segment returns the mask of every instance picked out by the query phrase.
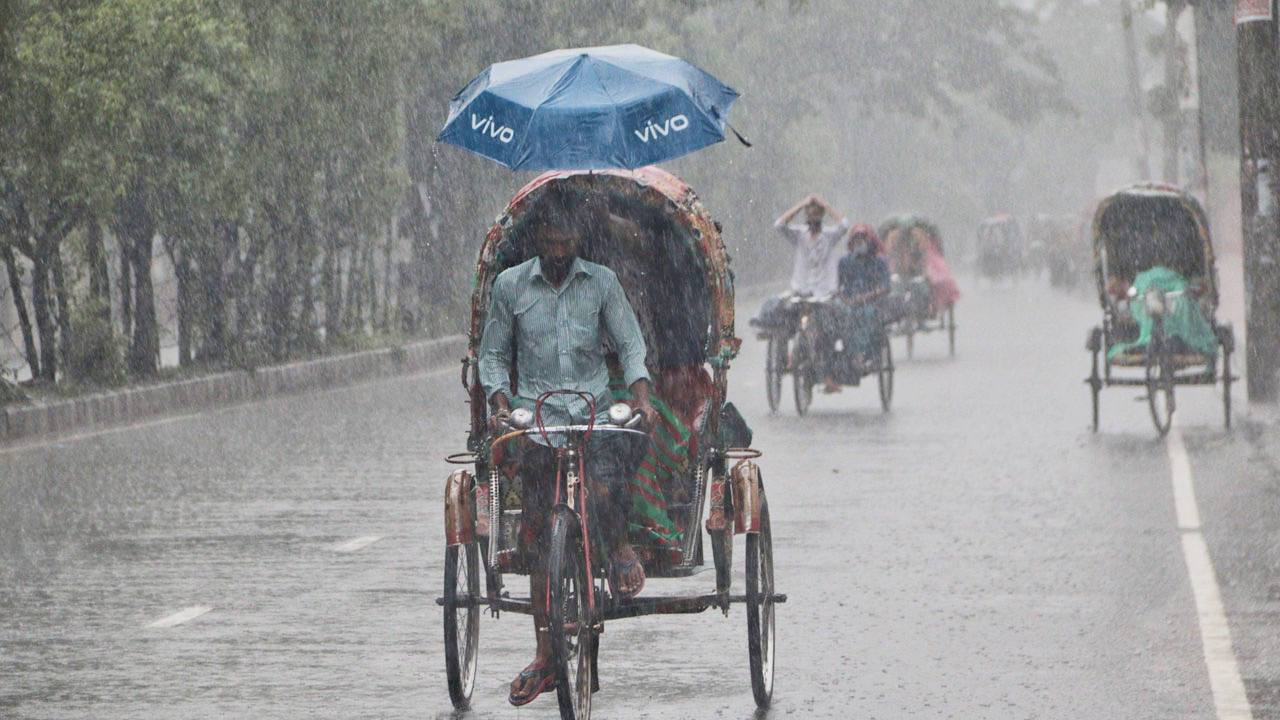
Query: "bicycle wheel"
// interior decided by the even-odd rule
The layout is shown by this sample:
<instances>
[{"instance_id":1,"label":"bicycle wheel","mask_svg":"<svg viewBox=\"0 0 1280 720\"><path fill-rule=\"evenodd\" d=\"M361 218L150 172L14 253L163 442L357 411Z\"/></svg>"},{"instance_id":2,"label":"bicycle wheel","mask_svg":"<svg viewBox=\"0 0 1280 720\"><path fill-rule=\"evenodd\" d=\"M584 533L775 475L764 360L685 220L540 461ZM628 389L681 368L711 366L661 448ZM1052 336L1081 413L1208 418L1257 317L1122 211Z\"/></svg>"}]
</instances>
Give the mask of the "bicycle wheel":
<instances>
[{"instance_id":1,"label":"bicycle wheel","mask_svg":"<svg viewBox=\"0 0 1280 720\"><path fill-rule=\"evenodd\" d=\"M761 489L759 532L748 533L746 539L746 584L748 627L748 645L752 691L758 706L764 708L770 705L773 687L776 631L773 596L775 592L770 524L766 497Z\"/></svg>"},{"instance_id":2,"label":"bicycle wheel","mask_svg":"<svg viewBox=\"0 0 1280 720\"><path fill-rule=\"evenodd\" d=\"M445 602L444 637L447 683L451 701L456 709L463 710L468 708L476 676L479 635L480 610L479 605L479 551L475 541L460 545L451 545L446 548L444 595Z\"/></svg>"},{"instance_id":3,"label":"bicycle wheel","mask_svg":"<svg viewBox=\"0 0 1280 720\"><path fill-rule=\"evenodd\" d=\"M1145 377L1149 407L1154 424L1160 436L1166 435L1171 427L1172 416L1175 410L1172 360L1163 344L1158 337L1153 336L1145 351Z\"/></svg>"},{"instance_id":4,"label":"bicycle wheel","mask_svg":"<svg viewBox=\"0 0 1280 720\"><path fill-rule=\"evenodd\" d=\"M787 340L771 336L768 340L765 371L766 375L766 390L770 412L775 412L780 404L782 376L784 372Z\"/></svg>"},{"instance_id":5,"label":"bicycle wheel","mask_svg":"<svg viewBox=\"0 0 1280 720\"><path fill-rule=\"evenodd\" d=\"M590 716L593 676L594 637L593 614L590 599L584 549L577 518L569 512L557 512L553 520L549 573L550 585L550 612L549 621L560 711L563 720L587 720Z\"/></svg>"},{"instance_id":6,"label":"bicycle wheel","mask_svg":"<svg viewBox=\"0 0 1280 720\"><path fill-rule=\"evenodd\" d=\"M879 395L883 411L887 412L890 408L893 390L894 369L890 342L887 336L885 336L880 350L877 369L878 377Z\"/></svg>"}]
</instances>

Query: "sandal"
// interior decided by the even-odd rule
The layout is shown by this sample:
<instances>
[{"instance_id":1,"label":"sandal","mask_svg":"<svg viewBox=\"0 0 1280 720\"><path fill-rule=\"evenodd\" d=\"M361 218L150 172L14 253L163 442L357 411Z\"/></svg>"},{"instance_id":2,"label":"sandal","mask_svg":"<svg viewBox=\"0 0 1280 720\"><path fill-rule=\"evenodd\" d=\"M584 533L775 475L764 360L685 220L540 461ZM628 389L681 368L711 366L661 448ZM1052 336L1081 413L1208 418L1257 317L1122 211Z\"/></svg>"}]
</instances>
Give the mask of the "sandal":
<instances>
[{"instance_id":1,"label":"sandal","mask_svg":"<svg viewBox=\"0 0 1280 720\"><path fill-rule=\"evenodd\" d=\"M543 667L530 670L521 671L517 678L521 680L537 679L539 681L528 694L519 698L513 693L509 693L508 701L514 706L522 706L537 698L543 691L554 688L556 684L556 678L554 668L550 667Z\"/></svg>"},{"instance_id":2,"label":"sandal","mask_svg":"<svg viewBox=\"0 0 1280 720\"><path fill-rule=\"evenodd\" d=\"M644 586L646 579L642 576L638 585L630 593L625 593L619 590L625 578L629 577L633 568L639 565L643 567L638 559L624 562L615 560L611 562L608 580L611 591L621 600L630 600L637 596Z\"/></svg>"}]
</instances>

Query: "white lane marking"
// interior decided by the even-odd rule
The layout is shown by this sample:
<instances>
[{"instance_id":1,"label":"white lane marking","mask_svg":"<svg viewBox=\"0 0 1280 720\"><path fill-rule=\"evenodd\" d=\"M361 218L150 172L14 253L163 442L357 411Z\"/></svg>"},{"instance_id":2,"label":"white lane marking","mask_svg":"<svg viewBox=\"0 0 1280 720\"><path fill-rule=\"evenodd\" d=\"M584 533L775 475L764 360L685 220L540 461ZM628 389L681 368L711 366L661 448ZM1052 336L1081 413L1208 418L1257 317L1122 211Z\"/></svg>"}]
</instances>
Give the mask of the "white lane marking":
<instances>
[{"instance_id":1,"label":"white lane marking","mask_svg":"<svg viewBox=\"0 0 1280 720\"><path fill-rule=\"evenodd\" d=\"M1182 535L1182 547L1196 605L1204 655L1218 720L1252 720L1251 709L1233 650L1230 631L1208 548L1200 528L1200 521L1188 455L1177 425L1169 430L1167 449L1170 461L1176 512Z\"/></svg>"},{"instance_id":2,"label":"white lane marking","mask_svg":"<svg viewBox=\"0 0 1280 720\"><path fill-rule=\"evenodd\" d=\"M381 539L380 536L362 536L340 544L332 548L334 552L338 552L347 553L356 551L368 546Z\"/></svg>"},{"instance_id":3,"label":"white lane marking","mask_svg":"<svg viewBox=\"0 0 1280 720\"><path fill-rule=\"evenodd\" d=\"M156 628L163 628L172 627L189 621L213 610L213 606L192 606L166 617L150 623L147 627Z\"/></svg>"},{"instance_id":4,"label":"white lane marking","mask_svg":"<svg viewBox=\"0 0 1280 720\"><path fill-rule=\"evenodd\" d=\"M1167 435L1167 448L1171 469L1177 522L1180 529L1186 531L1199 531L1201 523L1194 491L1194 484L1190 469L1189 458L1179 430L1175 425Z\"/></svg>"}]
</instances>

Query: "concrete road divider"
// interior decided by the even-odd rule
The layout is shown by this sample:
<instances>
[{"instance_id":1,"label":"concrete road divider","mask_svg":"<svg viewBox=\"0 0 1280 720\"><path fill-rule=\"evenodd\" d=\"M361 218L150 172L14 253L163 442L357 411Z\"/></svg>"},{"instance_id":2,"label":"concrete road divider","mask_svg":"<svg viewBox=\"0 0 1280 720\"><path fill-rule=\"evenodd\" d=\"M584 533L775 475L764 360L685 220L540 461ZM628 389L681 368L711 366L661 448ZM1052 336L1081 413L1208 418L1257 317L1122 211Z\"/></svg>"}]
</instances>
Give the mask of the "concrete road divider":
<instances>
[{"instance_id":1,"label":"concrete road divider","mask_svg":"<svg viewBox=\"0 0 1280 720\"><path fill-rule=\"evenodd\" d=\"M153 416L227 405L349 383L370 378L425 371L449 363L457 363L467 352L466 336L456 335L394 347L327 357L246 371L232 371L190 379L104 392L54 402L10 405L0 409L0 442L94 426L106 426L130 422Z\"/></svg>"}]
</instances>

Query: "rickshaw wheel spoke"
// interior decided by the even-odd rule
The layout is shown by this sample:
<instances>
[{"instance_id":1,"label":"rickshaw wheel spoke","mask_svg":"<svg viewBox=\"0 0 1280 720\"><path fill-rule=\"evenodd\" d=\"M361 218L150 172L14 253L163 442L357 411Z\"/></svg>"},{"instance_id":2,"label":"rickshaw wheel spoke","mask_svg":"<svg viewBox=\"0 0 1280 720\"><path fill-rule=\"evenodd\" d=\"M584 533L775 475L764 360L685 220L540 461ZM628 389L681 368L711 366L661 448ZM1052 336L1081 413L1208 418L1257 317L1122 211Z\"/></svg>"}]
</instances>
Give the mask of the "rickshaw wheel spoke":
<instances>
[{"instance_id":1,"label":"rickshaw wheel spoke","mask_svg":"<svg viewBox=\"0 0 1280 720\"><path fill-rule=\"evenodd\" d=\"M771 533L767 501L762 488L760 498L760 510L759 529L758 533L748 533L746 539L746 581L748 628L748 645L752 691L758 706L764 708L770 706L774 679L775 636L776 632L773 597L775 593Z\"/></svg>"},{"instance_id":2,"label":"rickshaw wheel spoke","mask_svg":"<svg viewBox=\"0 0 1280 720\"><path fill-rule=\"evenodd\" d=\"M563 720L586 720L590 715L594 668L594 651L595 633L593 613L590 601L584 551L577 519L569 512L556 512L553 520L549 572L550 584L550 609L549 622L560 712Z\"/></svg>"},{"instance_id":3,"label":"rickshaw wheel spoke","mask_svg":"<svg viewBox=\"0 0 1280 720\"><path fill-rule=\"evenodd\" d=\"M474 601L479 598L479 553L475 542L446 547L444 595L445 599L444 632L447 684L451 700L456 709L468 709L475 682L478 652L480 609L474 602L463 604L458 601L463 598Z\"/></svg>"}]
</instances>

